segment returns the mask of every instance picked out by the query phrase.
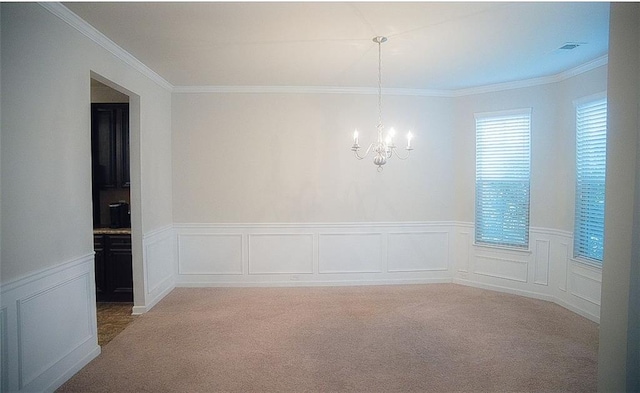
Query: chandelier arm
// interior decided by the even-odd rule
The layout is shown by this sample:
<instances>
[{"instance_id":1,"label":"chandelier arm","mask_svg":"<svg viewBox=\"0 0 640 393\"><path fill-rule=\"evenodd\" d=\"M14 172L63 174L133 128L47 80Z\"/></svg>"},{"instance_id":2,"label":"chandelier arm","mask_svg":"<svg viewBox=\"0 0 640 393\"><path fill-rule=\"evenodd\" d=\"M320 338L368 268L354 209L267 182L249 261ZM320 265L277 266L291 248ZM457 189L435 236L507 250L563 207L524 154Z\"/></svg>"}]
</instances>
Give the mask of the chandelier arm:
<instances>
[{"instance_id":1,"label":"chandelier arm","mask_svg":"<svg viewBox=\"0 0 640 393\"><path fill-rule=\"evenodd\" d=\"M372 148L373 144L374 143L370 144L365 153L361 156L358 152L359 149L353 149L355 156L358 160L361 160L367 157Z\"/></svg>"},{"instance_id":2,"label":"chandelier arm","mask_svg":"<svg viewBox=\"0 0 640 393\"><path fill-rule=\"evenodd\" d=\"M403 156L398 153L397 148L393 147L395 148L390 149L391 153L396 157L401 160L407 160L409 157L412 149L407 149L406 148L407 152L406 156Z\"/></svg>"}]
</instances>

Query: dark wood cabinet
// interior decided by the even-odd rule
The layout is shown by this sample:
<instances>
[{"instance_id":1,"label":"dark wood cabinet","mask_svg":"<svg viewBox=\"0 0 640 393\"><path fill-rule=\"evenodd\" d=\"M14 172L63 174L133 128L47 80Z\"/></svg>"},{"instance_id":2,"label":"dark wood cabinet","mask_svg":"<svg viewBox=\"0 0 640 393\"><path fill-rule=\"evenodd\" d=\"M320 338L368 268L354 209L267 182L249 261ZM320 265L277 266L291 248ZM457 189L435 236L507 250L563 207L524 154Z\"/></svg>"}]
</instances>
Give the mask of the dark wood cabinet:
<instances>
[{"instance_id":1,"label":"dark wood cabinet","mask_svg":"<svg viewBox=\"0 0 640 393\"><path fill-rule=\"evenodd\" d=\"M95 261L96 295L97 302L133 302L132 256L131 245L131 235L113 234L95 234L94 239Z\"/></svg>"},{"instance_id":2,"label":"dark wood cabinet","mask_svg":"<svg viewBox=\"0 0 640 393\"><path fill-rule=\"evenodd\" d=\"M92 145L93 177L94 185L101 189L122 187L126 188L130 186L129 134L129 103L112 104L94 103L92 107Z\"/></svg>"},{"instance_id":3,"label":"dark wood cabinet","mask_svg":"<svg viewBox=\"0 0 640 393\"><path fill-rule=\"evenodd\" d=\"M108 215L108 203L116 201L101 195L101 191L117 192L123 189L128 190L130 186L129 107L129 103L93 103L91 116L92 122L91 136L92 152L92 181L93 215L94 227L100 227L110 224L105 219Z\"/></svg>"}]
</instances>

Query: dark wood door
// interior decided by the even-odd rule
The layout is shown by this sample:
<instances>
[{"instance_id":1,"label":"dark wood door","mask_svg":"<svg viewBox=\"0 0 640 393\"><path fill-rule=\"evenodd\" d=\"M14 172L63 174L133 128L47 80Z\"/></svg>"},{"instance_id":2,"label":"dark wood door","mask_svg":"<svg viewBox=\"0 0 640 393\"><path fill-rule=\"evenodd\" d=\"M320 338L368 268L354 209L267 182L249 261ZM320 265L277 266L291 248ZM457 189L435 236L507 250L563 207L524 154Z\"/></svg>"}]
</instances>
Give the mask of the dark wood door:
<instances>
[{"instance_id":1,"label":"dark wood door","mask_svg":"<svg viewBox=\"0 0 640 393\"><path fill-rule=\"evenodd\" d=\"M129 103L107 104L97 103L92 105L92 155L94 184L102 189L121 187L125 188L130 186L129 110Z\"/></svg>"},{"instance_id":2,"label":"dark wood door","mask_svg":"<svg viewBox=\"0 0 640 393\"><path fill-rule=\"evenodd\" d=\"M95 103L92 106L92 128L91 132L92 150L92 183L93 217L94 227L100 227L109 223L101 222L101 195L100 190L109 189L130 188L130 166L129 103L123 103L110 104Z\"/></svg>"}]
</instances>

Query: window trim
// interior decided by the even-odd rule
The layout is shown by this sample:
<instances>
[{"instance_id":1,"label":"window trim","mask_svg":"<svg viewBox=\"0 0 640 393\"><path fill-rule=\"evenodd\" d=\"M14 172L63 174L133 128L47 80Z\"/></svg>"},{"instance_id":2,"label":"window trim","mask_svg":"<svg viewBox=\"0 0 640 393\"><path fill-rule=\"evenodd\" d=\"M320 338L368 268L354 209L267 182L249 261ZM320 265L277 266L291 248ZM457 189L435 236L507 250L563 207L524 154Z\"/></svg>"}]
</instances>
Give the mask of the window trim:
<instances>
[{"instance_id":1,"label":"window trim","mask_svg":"<svg viewBox=\"0 0 640 393\"><path fill-rule=\"evenodd\" d=\"M531 216L531 178L532 146L533 111L532 107L521 108L495 111L474 113L475 127L474 126L475 138L475 142L474 151L475 155L474 160L474 233L473 247L496 249L496 250L531 253L531 238L530 234L531 230L530 220ZM496 243L482 242L478 242L475 233L477 229L477 171L477 121L492 118L509 117L512 116L529 116L529 140L528 147L529 165L528 182L529 184L527 216L527 244L522 246Z\"/></svg>"},{"instance_id":2,"label":"window trim","mask_svg":"<svg viewBox=\"0 0 640 393\"><path fill-rule=\"evenodd\" d=\"M608 101L607 90L578 98L572 101L574 109L573 123L574 137L574 155L573 159L574 165L574 195L573 200L574 204L573 213L573 224L572 241L571 260L582 265L601 270L604 262L604 256L602 261L590 258L580 255L576 255L575 241L576 235L576 220L577 196L577 161L577 131L577 113L578 107L590 103L601 100L607 100L607 119L608 117ZM606 186L606 143L605 145L605 188ZM608 134L609 129L607 124L606 134ZM603 237L604 235L604 221L603 223ZM605 210L606 208L606 199L605 201Z\"/></svg>"}]
</instances>

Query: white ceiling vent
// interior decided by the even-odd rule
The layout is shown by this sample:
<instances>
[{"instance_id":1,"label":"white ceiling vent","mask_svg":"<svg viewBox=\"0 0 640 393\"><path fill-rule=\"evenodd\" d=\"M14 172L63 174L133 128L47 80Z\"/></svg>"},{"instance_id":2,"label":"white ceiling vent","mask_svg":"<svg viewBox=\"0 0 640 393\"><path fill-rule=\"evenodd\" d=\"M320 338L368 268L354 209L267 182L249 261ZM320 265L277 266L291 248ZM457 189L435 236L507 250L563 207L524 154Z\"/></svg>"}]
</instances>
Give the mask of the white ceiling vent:
<instances>
[{"instance_id":1,"label":"white ceiling vent","mask_svg":"<svg viewBox=\"0 0 640 393\"><path fill-rule=\"evenodd\" d=\"M572 50L580 46L585 44L586 43L578 42L567 42L562 46L558 49L565 50Z\"/></svg>"}]
</instances>

